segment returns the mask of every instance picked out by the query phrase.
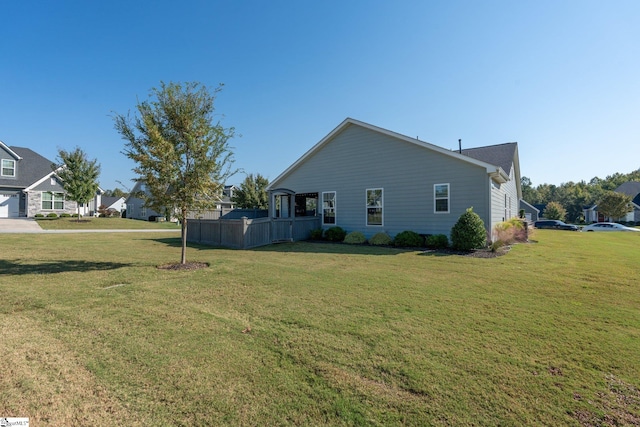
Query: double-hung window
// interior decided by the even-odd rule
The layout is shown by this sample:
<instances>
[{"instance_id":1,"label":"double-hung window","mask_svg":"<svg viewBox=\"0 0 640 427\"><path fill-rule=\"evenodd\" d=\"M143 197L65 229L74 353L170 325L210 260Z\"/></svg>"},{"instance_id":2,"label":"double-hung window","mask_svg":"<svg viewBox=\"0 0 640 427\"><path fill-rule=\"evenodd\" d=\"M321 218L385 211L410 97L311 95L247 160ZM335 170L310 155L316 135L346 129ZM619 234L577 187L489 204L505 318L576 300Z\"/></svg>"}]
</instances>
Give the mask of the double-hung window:
<instances>
[{"instance_id":1,"label":"double-hung window","mask_svg":"<svg viewBox=\"0 0 640 427\"><path fill-rule=\"evenodd\" d=\"M450 209L450 185L447 183L443 184L434 184L434 213L449 213Z\"/></svg>"},{"instance_id":2,"label":"double-hung window","mask_svg":"<svg viewBox=\"0 0 640 427\"><path fill-rule=\"evenodd\" d=\"M383 225L383 188L378 188L376 189L366 189L366 220L367 226L379 226Z\"/></svg>"},{"instance_id":3,"label":"double-hung window","mask_svg":"<svg viewBox=\"0 0 640 427\"><path fill-rule=\"evenodd\" d=\"M64 210L64 194L57 192L42 192L42 210Z\"/></svg>"},{"instance_id":4,"label":"double-hung window","mask_svg":"<svg viewBox=\"0 0 640 427\"><path fill-rule=\"evenodd\" d=\"M9 177L15 177L15 160L7 159L2 159L1 161L0 176Z\"/></svg>"},{"instance_id":5,"label":"double-hung window","mask_svg":"<svg viewBox=\"0 0 640 427\"><path fill-rule=\"evenodd\" d=\"M336 192L335 191L331 192L322 192L322 210L323 224L336 224Z\"/></svg>"}]
</instances>

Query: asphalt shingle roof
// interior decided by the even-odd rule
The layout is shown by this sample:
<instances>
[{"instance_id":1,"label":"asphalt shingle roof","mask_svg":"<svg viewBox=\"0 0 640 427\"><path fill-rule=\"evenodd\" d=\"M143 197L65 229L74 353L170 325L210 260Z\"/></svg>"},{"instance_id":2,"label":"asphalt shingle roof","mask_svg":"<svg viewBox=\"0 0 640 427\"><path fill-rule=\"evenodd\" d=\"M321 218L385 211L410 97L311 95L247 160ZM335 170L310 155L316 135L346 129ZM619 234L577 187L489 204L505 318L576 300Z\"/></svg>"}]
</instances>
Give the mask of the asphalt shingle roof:
<instances>
[{"instance_id":1,"label":"asphalt shingle roof","mask_svg":"<svg viewBox=\"0 0 640 427\"><path fill-rule=\"evenodd\" d=\"M633 202L640 206L640 182L634 181L630 181L622 184L614 191L625 194L631 197Z\"/></svg>"},{"instance_id":2,"label":"asphalt shingle roof","mask_svg":"<svg viewBox=\"0 0 640 427\"><path fill-rule=\"evenodd\" d=\"M25 188L29 186L44 177L52 171L53 162L37 153L27 148L10 146L12 147L8 147L23 159L17 161L16 178L0 178L0 187L16 187Z\"/></svg>"},{"instance_id":3,"label":"asphalt shingle roof","mask_svg":"<svg viewBox=\"0 0 640 427\"><path fill-rule=\"evenodd\" d=\"M500 167L508 174L510 174L514 159L517 143L513 142L501 144L481 147L467 149L463 149L461 154Z\"/></svg>"}]
</instances>

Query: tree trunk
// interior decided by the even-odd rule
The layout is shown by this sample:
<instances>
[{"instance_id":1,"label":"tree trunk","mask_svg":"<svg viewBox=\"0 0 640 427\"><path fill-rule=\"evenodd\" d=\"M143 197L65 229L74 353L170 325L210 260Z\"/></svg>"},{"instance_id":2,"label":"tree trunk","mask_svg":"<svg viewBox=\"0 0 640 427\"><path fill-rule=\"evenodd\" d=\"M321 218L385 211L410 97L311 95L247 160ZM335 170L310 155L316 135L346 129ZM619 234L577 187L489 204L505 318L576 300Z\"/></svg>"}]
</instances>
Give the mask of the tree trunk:
<instances>
[{"instance_id":1,"label":"tree trunk","mask_svg":"<svg viewBox=\"0 0 640 427\"><path fill-rule=\"evenodd\" d=\"M187 225L186 210L183 210L182 214L181 229L182 248L181 255L181 264L186 264L186 254L187 232Z\"/></svg>"}]
</instances>

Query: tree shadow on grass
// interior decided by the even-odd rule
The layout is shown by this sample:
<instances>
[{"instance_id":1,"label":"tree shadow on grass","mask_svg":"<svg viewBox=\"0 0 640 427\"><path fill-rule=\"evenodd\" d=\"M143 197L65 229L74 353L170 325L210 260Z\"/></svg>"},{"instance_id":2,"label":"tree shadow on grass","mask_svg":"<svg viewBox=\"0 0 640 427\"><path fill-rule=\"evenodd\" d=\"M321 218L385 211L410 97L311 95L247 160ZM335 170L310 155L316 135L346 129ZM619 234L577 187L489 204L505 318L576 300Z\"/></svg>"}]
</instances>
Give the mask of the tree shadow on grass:
<instances>
[{"instance_id":1,"label":"tree shadow on grass","mask_svg":"<svg viewBox=\"0 0 640 427\"><path fill-rule=\"evenodd\" d=\"M91 262L79 260L62 260L58 261L28 262L21 260L0 260L0 276L5 275L51 274L49 273L75 272L96 271L104 271L113 270L130 266L133 264L107 262Z\"/></svg>"},{"instance_id":2,"label":"tree shadow on grass","mask_svg":"<svg viewBox=\"0 0 640 427\"><path fill-rule=\"evenodd\" d=\"M299 253L349 254L354 255L396 255L407 252L413 252L421 249L409 248L401 248L386 246L361 245L319 241L298 241L296 242L289 242L277 243L246 249L248 251L288 253L286 252ZM188 250L242 250L226 247L189 242L187 244ZM181 248L181 240L179 236L174 238L152 238L144 239L164 244L171 247Z\"/></svg>"}]
</instances>

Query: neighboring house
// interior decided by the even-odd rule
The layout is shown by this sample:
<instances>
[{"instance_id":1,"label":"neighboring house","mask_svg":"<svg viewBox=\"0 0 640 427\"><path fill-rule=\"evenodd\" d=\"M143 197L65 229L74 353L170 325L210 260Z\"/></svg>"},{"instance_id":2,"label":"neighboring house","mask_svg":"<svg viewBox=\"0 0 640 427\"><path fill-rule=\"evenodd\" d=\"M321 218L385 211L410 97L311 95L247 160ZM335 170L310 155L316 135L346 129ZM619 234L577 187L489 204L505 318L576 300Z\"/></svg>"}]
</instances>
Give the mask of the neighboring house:
<instances>
[{"instance_id":1,"label":"neighboring house","mask_svg":"<svg viewBox=\"0 0 640 427\"><path fill-rule=\"evenodd\" d=\"M139 197L141 193L148 194L146 187L144 182L139 180L135 184L129 195L125 201L126 209L126 217L129 218L144 220L148 220L164 216L164 213L160 213L150 208L145 206L145 202L143 198Z\"/></svg>"},{"instance_id":2,"label":"neighboring house","mask_svg":"<svg viewBox=\"0 0 640 427\"><path fill-rule=\"evenodd\" d=\"M540 210L536 208L536 207L522 199L520 201L520 209L524 210L526 219L533 222L537 221L540 217Z\"/></svg>"},{"instance_id":3,"label":"neighboring house","mask_svg":"<svg viewBox=\"0 0 640 427\"><path fill-rule=\"evenodd\" d=\"M466 209L471 207L483 220L488 232L498 223L518 215L521 192L517 142L456 151L450 150L353 119L347 118L267 186L270 196L270 217L283 218L319 215L323 229L338 225L348 232L359 231L370 237L379 232L385 232L392 236L406 229L422 234L450 234L451 229Z\"/></svg>"},{"instance_id":4,"label":"neighboring house","mask_svg":"<svg viewBox=\"0 0 640 427\"><path fill-rule=\"evenodd\" d=\"M105 207L106 210L113 209L117 211L122 213L126 208L126 203L124 197L108 197L102 196L101 205Z\"/></svg>"},{"instance_id":5,"label":"neighboring house","mask_svg":"<svg viewBox=\"0 0 640 427\"><path fill-rule=\"evenodd\" d=\"M0 218L27 217L33 217L37 214L43 214L54 213L59 214L66 213L73 214L77 212L77 205L75 201L66 200L65 193L60 179L52 169L53 162L27 148L7 146L0 140ZM102 190L99 190L94 199L88 204L81 207L81 214L93 214L100 202Z\"/></svg>"},{"instance_id":6,"label":"neighboring house","mask_svg":"<svg viewBox=\"0 0 640 427\"><path fill-rule=\"evenodd\" d=\"M631 222L630 221L640 222L640 182L634 181L630 181L620 185L620 186L613 191L621 193L631 197L633 210L625 216L621 218L605 218L602 214L598 212L597 205L585 206L583 209L586 223L598 222L602 222L608 219L619 221Z\"/></svg>"},{"instance_id":7,"label":"neighboring house","mask_svg":"<svg viewBox=\"0 0 640 427\"><path fill-rule=\"evenodd\" d=\"M216 205L216 209L235 209L236 207L235 203L232 202L232 198L237 187L234 185L225 185L222 196L219 203Z\"/></svg>"},{"instance_id":8,"label":"neighboring house","mask_svg":"<svg viewBox=\"0 0 640 427\"><path fill-rule=\"evenodd\" d=\"M147 220L154 219L158 216L164 216L164 213L159 213L152 209L145 206L143 198L139 197L142 193L149 194L143 181L137 180L130 194L125 201L126 209L126 217L136 219ZM223 195L216 203L215 210L230 210L235 208L235 204L231 202L231 198L236 187L232 185L226 185L223 190ZM195 217L195 215L188 215L188 217Z\"/></svg>"}]
</instances>

